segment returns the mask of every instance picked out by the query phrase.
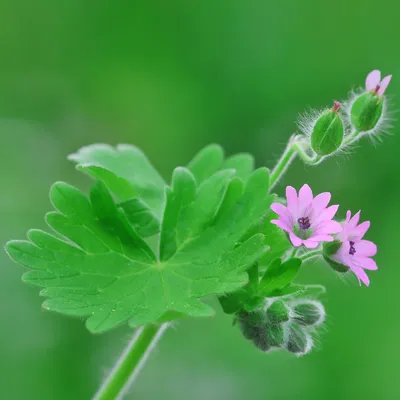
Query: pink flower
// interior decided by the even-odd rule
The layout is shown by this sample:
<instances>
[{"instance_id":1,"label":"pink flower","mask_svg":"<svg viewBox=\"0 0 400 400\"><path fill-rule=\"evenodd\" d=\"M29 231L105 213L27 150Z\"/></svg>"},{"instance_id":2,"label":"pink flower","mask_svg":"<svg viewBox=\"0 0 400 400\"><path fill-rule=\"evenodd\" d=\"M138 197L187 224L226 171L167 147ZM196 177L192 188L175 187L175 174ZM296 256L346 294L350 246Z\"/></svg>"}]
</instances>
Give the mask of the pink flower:
<instances>
[{"instance_id":1,"label":"pink flower","mask_svg":"<svg viewBox=\"0 0 400 400\"><path fill-rule=\"evenodd\" d=\"M332 220L338 209L338 205L327 206L331 198L331 194L327 192L319 194L314 198L310 187L306 184L300 189L298 197L296 190L289 185L286 189L287 206L277 203L271 204L271 209L280 216L278 220L272 220L271 222L288 232L290 240L295 247L303 245L308 248L316 248L320 242L330 242L334 240L331 235L342 231L341 225L337 222Z\"/></svg>"},{"instance_id":2,"label":"pink flower","mask_svg":"<svg viewBox=\"0 0 400 400\"><path fill-rule=\"evenodd\" d=\"M373 242L362 239L370 226L370 222L366 221L358 225L360 217L360 211L351 218L351 213L349 210L347 213L342 232L337 235L337 239L341 241L342 244L337 253L331 256L333 260L350 268L350 269L357 277L360 283L362 282L367 286L369 286L370 281L364 270L377 270L377 266L375 262L372 258L377 252L377 247Z\"/></svg>"},{"instance_id":3,"label":"pink flower","mask_svg":"<svg viewBox=\"0 0 400 400\"><path fill-rule=\"evenodd\" d=\"M391 80L392 76L391 74L387 76L381 80L381 72L378 70L373 70L373 71L369 73L366 79L366 88L368 91L372 91L376 93L378 95L382 97Z\"/></svg>"}]
</instances>

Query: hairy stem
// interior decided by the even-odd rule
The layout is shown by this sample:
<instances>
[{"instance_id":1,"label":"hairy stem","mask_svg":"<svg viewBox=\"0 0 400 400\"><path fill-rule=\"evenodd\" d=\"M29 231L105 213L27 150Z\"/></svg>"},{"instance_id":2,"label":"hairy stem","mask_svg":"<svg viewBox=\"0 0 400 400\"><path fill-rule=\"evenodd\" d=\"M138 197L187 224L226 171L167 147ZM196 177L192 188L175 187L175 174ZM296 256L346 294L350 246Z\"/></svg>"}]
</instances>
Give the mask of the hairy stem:
<instances>
[{"instance_id":1,"label":"hairy stem","mask_svg":"<svg viewBox=\"0 0 400 400\"><path fill-rule=\"evenodd\" d=\"M318 156L309 156L303 146L307 144L303 141L298 141L295 135L290 140L284 152L274 168L271 173L270 180L270 185L271 189L279 180L284 174L289 166L297 155L306 163L312 165L316 165L323 159Z\"/></svg>"},{"instance_id":2,"label":"hairy stem","mask_svg":"<svg viewBox=\"0 0 400 400\"><path fill-rule=\"evenodd\" d=\"M303 262L311 259L322 255L322 254L321 250L314 250L316 251L311 251L306 253L301 256L300 257L300 258Z\"/></svg>"},{"instance_id":3,"label":"hairy stem","mask_svg":"<svg viewBox=\"0 0 400 400\"><path fill-rule=\"evenodd\" d=\"M135 380L138 374L152 351L168 326L168 324L158 325L152 324L139 328L136 332L109 375L93 399L94 400L121 400Z\"/></svg>"}]
</instances>

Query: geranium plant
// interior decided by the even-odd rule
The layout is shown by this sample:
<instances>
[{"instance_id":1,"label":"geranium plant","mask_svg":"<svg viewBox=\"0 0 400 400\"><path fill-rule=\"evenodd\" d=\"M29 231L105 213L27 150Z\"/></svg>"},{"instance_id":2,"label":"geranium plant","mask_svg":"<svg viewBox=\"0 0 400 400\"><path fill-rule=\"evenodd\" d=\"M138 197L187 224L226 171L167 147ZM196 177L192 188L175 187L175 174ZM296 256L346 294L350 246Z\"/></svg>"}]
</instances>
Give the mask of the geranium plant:
<instances>
[{"instance_id":1,"label":"geranium plant","mask_svg":"<svg viewBox=\"0 0 400 400\"><path fill-rule=\"evenodd\" d=\"M292 136L283 155L271 172L266 168L254 169L254 158L248 154L239 154L226 158L220 145L211 145L200 151L186 167L177 167L173 172L170 183L165 181L138 148L130 145L111 146L100 144L88 146L69 156L79 170L95 180L88 195L65 183L56 182L49 192L54 209L46 215L46 221L53 233L30 229L26 240L14 240L5 245L10 258L30 269L22 277L23 281L41 288L40 295L46 297L42 308L86 320L86 328L93 333L102 333L125 323L136 329L131 342L94 398L100 400L123 398L153 348L171 323L189 317L210 317L216 311L202 299L208 296L217 296L224 312L232 315L236 328L262 352L279 349L303 356L312 350L315 336L325 320L325 311L319 297L325 292L324 286L298 284L295 279L299 271L309 260L318 258L340 274L354 273L360 283L371 284L365 270L377 270L373 257L377 251L375 244L363 238L371 225L368 221L360 223L360 212L353 215L348 210L345 222L335 220L339 206L330 204L332 195L327 192L315 195L306 183L299 190L287 185L285 199L273 194L273 189L297 155L309 165L317 165L327 158L338 154L364 136L376 135L384 129L387 118L387 101L384 93L392 76L381 79L380 71L372 71L366 79L366 89L355 94L345 103L334 102L332 107L302 118L299 133Z\"/></svg>"}]
</instances>

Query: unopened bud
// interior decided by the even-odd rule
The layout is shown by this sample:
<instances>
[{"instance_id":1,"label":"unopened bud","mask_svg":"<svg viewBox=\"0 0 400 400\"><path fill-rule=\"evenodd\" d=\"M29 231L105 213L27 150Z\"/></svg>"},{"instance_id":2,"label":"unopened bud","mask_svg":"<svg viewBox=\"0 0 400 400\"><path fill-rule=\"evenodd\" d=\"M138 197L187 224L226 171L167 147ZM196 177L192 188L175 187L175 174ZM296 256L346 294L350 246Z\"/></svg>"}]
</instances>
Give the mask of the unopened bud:
<instances>
[{"instance_id":1,"label":"unopened bud","mask_svg":"<svg viewBox=\"0 0 400 400\"><path fill-rule=\"evenodd\" d=\"M290 352L295 353L299 355L308 353L312 348L312 344L313 344L311 336L307 333L305 329L298 325L293 323L290 327L289 335L288 340L286 347Z\"/></svg>"},{"instance_id":2,"label":"unopened bud","mask_svg":"<svg viewBox=\"0 0 400 400\"><path fill-rule=\"evenodd\" d=\"M378 95L376 91L370 91L363 94L356 99L352 105L351 110L351 122L355 129L360 132L364 132L369 131L375 128L380 119L382 115L383 109L384 97Z\"/></svg>"},{"instance_id":3,"label":"unopened bud","mask_svg":"<svg viewBox=\"0 0 400 400\"><path fill-rule=\"evenodd\" d=\"M319 302L310 300L306 300L296 304L293 308L295 314L293 318L298 324L308 326L316 325L320 325L324 321L325 317L325 311L323 305Z\"/></svg>"},{"instance_id":4,"label":"unopened bud","mask_svg":"<svg viewBox=\"0 0 400 400\"><path fill-rule=\"evenodd\" d=\"M256 347L265 352L267 352L271 347L268 336L267 332L266 323L266 318L265 314L263 310L257 310L249 313L245 312L241 312L238 318L240 329L242 333L245 338L252 341Z\"/></svg>"},{"instance_id":5,"label":"unopened bud","mask_svg":"<svg viewBox=\"0 0 400 400\"><path fill-rule=\"evenodd\" d=\"M289 313L290 311L288 307L281 301L275 301L267 310L267 317L269 322L273 324L275 324L285 322L289 320Z\"/></svg>"},{"instance_id":6,"label":"unopened bud","mask_svg":"<svg viewBox=\"0 0 400 400\"><path fill-rule=\"evenodd\" d=\"M282 324L267 324L266 329L268 341L270 345L275 347L279 347L283 345L285 341L285 332L284 328Z\"/></svg>"},{"instance_id":7,"label":"unopened bud","mask_svg":"<svg viewBox=\"0 0 400 400\"><path fill-rule=\"evenodd\" d=\"M327 156L337 151L340 147L342 143L344 134L344 127L343 122L338 112L341 103L335 102L333 108L326 111L319 117L314 126L311 135L311 148L320 156Z\"/></svg>"}]
</instances>

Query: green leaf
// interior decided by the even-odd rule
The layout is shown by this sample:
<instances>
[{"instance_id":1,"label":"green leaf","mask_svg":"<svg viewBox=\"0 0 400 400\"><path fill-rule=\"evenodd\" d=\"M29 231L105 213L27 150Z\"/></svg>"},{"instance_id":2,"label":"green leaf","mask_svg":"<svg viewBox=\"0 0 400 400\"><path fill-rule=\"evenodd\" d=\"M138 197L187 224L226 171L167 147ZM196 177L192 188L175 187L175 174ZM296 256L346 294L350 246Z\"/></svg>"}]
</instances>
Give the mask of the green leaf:
<instances>
[{"instance_id":1,"label":"green leaf","mask_svg":"<svg viewBox=\"0 0 400 400\"><path fill-rule=\"evenodd\" d=\"M298 258L292 258L281 264L280 259L276 259L270 266L266 271L260 282L259 287L259 292L265 295L265 296L269 296L276 291L281 289L289 285L296 276L300 268L302 261Z\"/></svg>"},{"instance_id":2,"label":"green leaf","mask_svg":"<svg viewBox=\"0 0 400 400\"><path fill-rule=\"evenodd\" d=\"M224 152L221 146L215 144L211 144L200 151L188 165L188 168L192 173L199 184L220 170L229 169L235 169L237 177L244 181L247 181L254 169L254 159L252 155L245 153L240 153L227 158L224 162Z\"/></svg>"},{"instance_id":3,"label":"green leaf","mask_svg":"<svg viewBox=\"0 0 400 400\"><path fill-rule=\"evenodd\" d=\"M139 197L150 210L160 219L164 208L166 183L149 161L142 151L133 146L124 144L119 145L115 148L111 146L103 144L96 144L79 149L77 153L71 154L68 158L78 164L77 168L95 178L104 182L110 191L111 191L122 201L128 200L133 197Z\"/></svg>"},{"instance_id":4,"label":"green leaf","mask_svg":"<svg viewBox=\"0 0 400 400\"><path fill-rule=\"evenodd\" d=\"M121 205L127 214L130 221L132 221L131 214L135 215L135 222L134 227L142 236L146 237L154 235L160 231L161 219L165 204L165 192L167 185L142 152L134 146L126 145L119 145L115 148L101 144L97 144L80 149L77 153L70 155L69 159L77 163L77 169L104 183L113 194L121 201ZM254 161L252 156L244 153L235 155L225 160L222 146L213 144L206 147L195 156L188 166L198 185L202 183L220 170L235 170L236 176L242 179L236 185L243 186L242 180L246 182L254 168ZM136 218L139 213L142 218Z\"/></svg>"},{"instance_id":5,"label":"green leaf","mask_svg":"<svg viewBox=\"0 0 400 400\"><path fill-rule=\"evenodd\" d=\"M245 153L240 153L226 159L223 165L222 169L236 169L236 175L244 181L247 181L254 169L254 158L252 155Z\"/></svg>"},{"instance_id":6,"label":"green leaf","mask_svg":"<svg viewBox=\"0 0 400 400\"><path fill-rule=\"evenodd\" d=\"M199 300L207 296L231 292L243 286L248 280L246 269L262 256L265 250L263 234L256 234L243 243L239 242L248 228L263 216L268 199L269 174L266 169L256 170L250 177L241 196L227 206L221 206L232 175L231 171L218 172L203 182L199 187L195 185L195 179L187 169L179 168L174 172L174 181L167 202L162 232L162 261L158 260L154 253L133 227L135 223L133 212L130 222L122 207L116 205L104 182L98 182L94 185L88 198L77 189L64 183L57 183L51 188L50 197L56 211L47 214L46 221L60 237L38 230L28 231L28 241L11 241L6 246L8 254L17 262L31 269L23 275L23 280L43 288L40 294L48 298L42 305L46 309L77 317L85 318L88 329L93 332L104 332L124 322L134 326L185 316L213 316L214 310Z\"/></svg>"},{"instance_id":7,"label":"green leaf","mask_svg":"<svg viewBox=\"0 0 400 400\"><path fill-rule=\"evenodd\" d=\"M234 175L235 171L231 170L220 171L216 173L202 183L196 193L196 183L193 176L188 169L178 167L174 172L173 176L172 189L167 191L167 201L161 233L160 252L160 260L164 261L171 257L180 247L197 235L206 228L211 225L216 215L229 183L229 179Z\"/></svg>"},{"instance_id":8,"label":"green leaf","mask_svg":"<svg viewBox=\"0 0 400 400\"><path fill-rule=\"evenodd\" d=\"M265 218L263 226L261 231L265 236L265 243L269 248L268 252L264 255L260 261L260 266L267 266L277 258L281 258L292 246L285 233L282 229L271 223L271 220L275 219L276 214L270 211Z\"/></svg>"},{"instance_id":9,"label":"green leaf","mask_svg":"<svg viewBox=\"0 0 400 400\"><path fill-rule=\"evenodd\" d=\"M134 228L140 236L145 237L150 237L160 232L159 220L157 218L140 198L134 197L121 203L119 203L119 207L123 209L128 219Z\"/></svg>"},{"instance_id":10,"label":"green leaf","mask_svg":"<svg viewBox=\"0 0 400 400\"><path fill-rule=\"evenodd\" d=\"M224 152L221 146L216 144L212 144L199 151L195 156L189 164L188 163L188 168L191 172L199 185L205 180L221 169L223 164L224 156Z\"/></svg>"}]
</instances>

